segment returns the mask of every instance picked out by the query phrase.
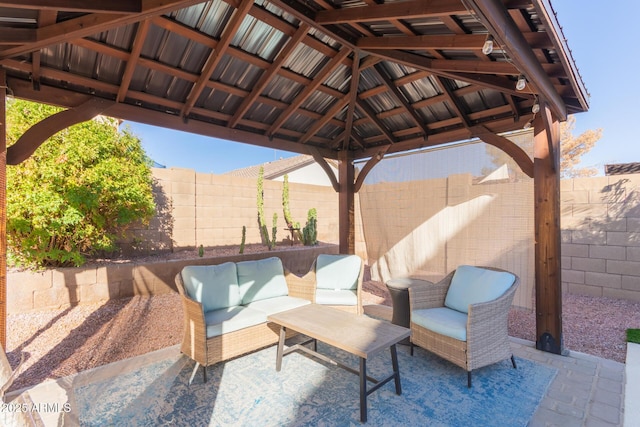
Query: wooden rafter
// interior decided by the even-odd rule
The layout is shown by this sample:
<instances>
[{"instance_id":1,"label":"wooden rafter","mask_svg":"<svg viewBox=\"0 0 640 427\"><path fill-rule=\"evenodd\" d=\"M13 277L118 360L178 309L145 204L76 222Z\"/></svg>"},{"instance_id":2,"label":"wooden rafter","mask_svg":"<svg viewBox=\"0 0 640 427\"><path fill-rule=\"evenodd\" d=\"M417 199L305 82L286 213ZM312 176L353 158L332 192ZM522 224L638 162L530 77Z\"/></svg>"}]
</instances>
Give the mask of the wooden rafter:
<instances>
[{"instance_id":1,"label":"wooden rafter","mask_svg":"<svg viewBox=\"0 0 640 427\"><path fill-rule=\"evenodd\" d=\"M359 98L356 100L358 105L364 112L371 122L377 127L387 140L388 142L392 144L396 142L396 138L394 136L384 125L376 115L375 111L362 99Z\"/></svg>"},{"instance_id":2,"label":"wooden rafter","mask_svg":"<svg viewBox=\"0 0 640 427\"><path fill-rule=\"evenodd\" d=\"M460 1L456 0L451 0L434 2L421 0L412 0L410 1L398 2L360 7L336 9L318 12L315 19L317 23L323 25L345 23L356 23L396 19L408 19L438 17L444 15L449 15L464 14L468 12Z\"/></svg>"},{"instance_id":3,"label":"wooden rafter","mask_svg":"<svg viewBox=\"0 0 640 427\"><path fill-rule=\"evenodd\" d=\"M409 115L417 126L421 129L425 137L428 135L429 131L426 125L422 119L400 91L393 81L386 76L380 65L376 65L374 68L379 76L395 99L401 104L403 111Z\"/></svg>"},{"instance_id":4,"label":"wooden rafter","mask_svg":"<svg viewBox=\"0 0 640 427\"><path fill-rule=\"evenodd\" d=\"M283 48L280 53L270 66L264 71L259 80L254 86L250 94L244 98L228 125L230 127L235 127L249 108L260 95L264 89L273 77L280 69L288 58L290 53L297 48L298 43L306 36L309 29L308 25L302 23L296 32Z\"/></svg>"},{"instance_id":5,"label":"wooden rafter","mask_svg":"<svg viewBox=\"0 0 640 427\"><path fill-rule=\"evenodd\" d=\"M4 46L21 45L27 43L31 43L36 41L37 34L35 29L6 28L0 28L0 46Z\"/></svg>"},{"instance_id":6,"label":"wooden rafter","mask_svg":"<svg viewBox=\"0 0 640 427\"><path fill-rule=\"evenodd\" d=\"M448 86L447 82L441 77L437 76L435 78L438 82L441 89L442 89L443 93L449 102L449 104L459 118L461 119L464 126L468 128L471 127L471 123L459 99Z\"/></svg>"},{"instance_id":7,"label":"wooden rafter","mask_svg":"<svg viewBox=\"0 0 640 427\"><path fill-rule=\"evenodd\" d=\"M38 90L40 86L40 74L41 56L39 50L31 53L32 64L31 79L35 90ZM57 16L57 10L41 10L38 12L37 25L39 27L43 27L47 26L52 25L56 22Z\"/></svg>"},{"instance_id":8,"label":"wooden rafter","mask_svg":"<svg viewBox=\"0 0 640 427\"><path fill-rule=\"evenodd\" d=\"M413 53L395 50L369 50L369 52L382 58L403 64L420 70L427 71L434 75L462 81L473 85L508 93L521 95L521 93L516 91L514 82L506 78L502 78L478 73L477 75L460 72L455 72L438 70L433 67L433 60Z\"/></svg>"},{"instance_id":9,"label":"wooden rafter","mask_svg":"<svg viewBox=\"0 0 640 427\"><path fill-rule=\"evenodd\" d=\"M117 14L113 13L99 14L89 14L37 29L37 41L30 43L26 43L16 47L0 51L0 59L9 58L38 50L48 46L66 42L78 38L92 35L116 27L131 24L152 16L167 13L173 10L190 6L201 2L201 0L145 0L144 9L141 13L133 14Z\"/></svg>"},{"instance_id":10,"label":"wooden rafter","mask_svg":"<svg viewBox=\"0 0 640 427\"><path fill-rule=\"evenodd\" d=\"M121 80L120 87L116 98L116 102L122 102L126 96L127 92L141 52L149 29L150 23L150 19L144 19L139 25L136 34L131 53Z\"/></svg>"},{"instance_id":11,"label":"wooden rafter","mask_svg":"<svg viewBox=\"0 0 640 427\"><path fill-rule=\"evenodd\" d=\"M403 49L407 50L424 49L475 50L481 50L486 39L485 35L466 35L421 35L417 36L379 37L365 37L358 39L357 46L363 49L379 49L383 50L392 49Z\"/></svg>"},{"instance_id":12,"label":"wooden rafter","mask_svg":"<svg viewBox=\"0 0 640 427\"><path fill-rule=\"evenodd\" d=\"M0 7L8 7L25 9L46 10L59 10L77 12L87 12L120 13L127 14L134 13L138 13L142 11L142 0L110 0L106 1L102 0L21 0L17 2L0 1Z\"/></svg>"},{"instance_id":13,"label":"wooden rafter","mask_svg":"<svg viewBox=\"0 0 640 427\"><path fill-rule=\"evenodd\" d=\"M306 133L300 138L299 142L303 144L307 143L316 132L317 132L336 115L341 111L342 111L349 101L349 97L344 97L337 100L331 107L324 115L321 119L317 120L314 124L310 126Z\"/></svg>"},{"instance_id":14,"label":"wooden rafter","mask_svg":"<svg viewBox=\"0 0 640 427\"><path fill-rule=\"evenodd\" d=\"M286 121L298 108L328 77L342 62L347 57L351 51L347 48L342 48L322 69L309 85L305 87L284 112L280 114L277 120L273 123L268 132L268 136L273 136Z\"/></svg>"},{"instance_id":15,"label":"wooden rafter","mask_svg":"<svg viewBox=\"0 0 640 427\"><path fill-rule=\"evenodd\" d=\"M208 81L227 50L233 38L253 4L253 0L243 0L239 6L235 11L229 22L225 27L218 44L207 59L203 68L200 73L199 79L193 86L186 100L181 112L181 117L186 118L197 101L200 95L206 86L206 82Z\"/></svg>"},{"instance_id":16,"label":"wooden rafter","mask_svg":"<svg viewBox=\"0 0 640 427\"><path fill-rule=\"evenodd\" d=\"M356 50L354 53L354 57L352 63L350 87L348 98L348 107L344 134L342 138L342 149L348 149L353 131L353 123L357 97L358 97L358 89L360 73L360 51Z\"/></svg>"}]
</instances>

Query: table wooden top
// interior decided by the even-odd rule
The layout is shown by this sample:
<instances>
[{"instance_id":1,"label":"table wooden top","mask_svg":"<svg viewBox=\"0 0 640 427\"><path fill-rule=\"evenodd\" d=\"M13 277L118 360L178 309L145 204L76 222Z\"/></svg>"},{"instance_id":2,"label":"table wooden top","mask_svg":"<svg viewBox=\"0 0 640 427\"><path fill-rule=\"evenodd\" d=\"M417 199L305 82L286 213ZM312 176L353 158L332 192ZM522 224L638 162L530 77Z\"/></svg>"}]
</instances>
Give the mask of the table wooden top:
<instances>
[{"instance_id":1,"label":"table wooden top","mask_svg":"<svg viewBox=\"0 0 640 427\"><path fill-rule=\"evenodd\" d=\"M410 337L410 329L384 321L371 318L364 315L358 315L329 307L316 304L310 304L268 316L269 321L301 333L315 339L363 358L367 358L381 350L387 348L405 338Z\"/></svg>"}]
</instances>

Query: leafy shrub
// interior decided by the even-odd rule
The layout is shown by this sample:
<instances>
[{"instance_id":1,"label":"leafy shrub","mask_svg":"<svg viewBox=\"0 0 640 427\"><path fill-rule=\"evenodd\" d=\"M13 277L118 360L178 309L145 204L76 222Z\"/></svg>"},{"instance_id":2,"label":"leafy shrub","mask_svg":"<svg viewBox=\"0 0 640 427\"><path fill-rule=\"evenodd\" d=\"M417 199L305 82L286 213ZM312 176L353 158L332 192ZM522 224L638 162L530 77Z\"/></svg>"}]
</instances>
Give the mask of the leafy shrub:
<instances>
[{"instance_id":1,"label":"leafy shrub","mask_svg":"<svg viewBox=\"0 0 640 427\"><path fill-rule=\"evenodd\" d=\"M81 266L87 257L100 253L109 253L116 250L116 238L120 236L135 222L148 222L155 210L152 192L152 180L149 163L139 139L127 130L119 132L117 120L100 116L93 120L78 124L57 133L41 145L30 158L18 165L7 167L7 235L10 263L28 266ZM62 110L56 107L14 99L7 102L7 142L10 146L32 125Z\"/></svg>"}]
</instances>

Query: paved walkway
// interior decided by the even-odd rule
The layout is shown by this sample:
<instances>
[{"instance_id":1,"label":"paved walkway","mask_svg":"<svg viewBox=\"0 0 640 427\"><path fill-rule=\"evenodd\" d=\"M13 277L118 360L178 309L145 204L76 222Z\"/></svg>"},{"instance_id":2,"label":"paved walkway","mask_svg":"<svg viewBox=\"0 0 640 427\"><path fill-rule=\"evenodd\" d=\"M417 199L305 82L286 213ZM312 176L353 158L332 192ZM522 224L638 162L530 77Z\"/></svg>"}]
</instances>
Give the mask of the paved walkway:
<instances>
[{"instance_id":1,"label":"paved walkway","mask_svg":"<svg viewBox=\"0 0 640 427\"><path fill-rule=\"evenodd\" d=\"M635 353L637 359L628 359L626 364L575 352L562 356L536 350L534 343L512 337L512 346L516 358L523 358L554 367L558 372L529 425L534 427L543 426L559 426L563 427L584 426L591 427L640 426L640 363L640 350ZM72 402L72 412L75 401L73 388L85 383L102 379L96 372L102 372L107 377L115 372L126 372L132 366L150 362L152 357L161 357L164 351L179 351L178 345L155 353L110 364L106 370L81 373L74 377L68 377L55 381L49 381L27 390L31 401L50 403L49 409L54 407L61 408L67 402ZM41 414L45 426L57 426L62 419L63 414L52 411ZM627 415L627 419L623 419L625 404L625 389L626 379L629 374L625 372L625 366L632 376L627 387L628 398L626 404L630 409ZM65 425L72 425L77 418L77 414L65 414ZM11 392L6 397L7 403L16 397L17 392ZM374 314L381 317L387 314L385 310Z\"/></svg>"},{"instance_id":2,"label":"paved walkway","mask_svg":"<svg viewBox=\"0 0 640 427\"><path fill-rule=\"evenodd\" d=\"M536 350L533 342L512 338L512 346L516 356L558 368L557 374L529 425L534 426L554 426L571 427L575 426L600 427L623 426L625 378L625 364L571 351L566 357ZM633 424L626 423L627 427Z\"/></svg>"}]
</instances>

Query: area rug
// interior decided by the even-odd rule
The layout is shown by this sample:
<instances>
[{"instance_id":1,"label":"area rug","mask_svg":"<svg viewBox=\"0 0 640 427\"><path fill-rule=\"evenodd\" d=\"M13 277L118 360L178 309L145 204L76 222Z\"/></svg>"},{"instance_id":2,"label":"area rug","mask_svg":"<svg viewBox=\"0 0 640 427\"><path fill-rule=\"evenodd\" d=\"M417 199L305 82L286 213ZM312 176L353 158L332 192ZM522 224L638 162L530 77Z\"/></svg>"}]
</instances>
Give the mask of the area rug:
<instances>
[{"instance_id":1,"label":"area rug","mask_svg":"<svg viewBox=\"0 0 640 427\"><path fill-rule=\"evenodd\" d=\"M276 347L269 348L208 368L208 382L204 384L201 367L192 384L188 382L194 363L184 356L177 355L142 367L131 372L76 388L75 393L80 426L151 426L166 425L189 426L335 426L360 425L358 376L301 352L294 352L284 357L281 372L275 370ZM450 363L417 348L412 358L406 346L398 345L398 357L401 374L402 395L396 395L393 380L368 396L368 425L379 426L427 425L432 426L526 426L534 413L556 373L555 369L528 360L517 358L518 369L513 369L509 360L474 371L472 389L467 388L466 372ZM390 355L388 349L367 361L368 373L375 378L384 378L391 373ZM318 342L320 352L354 368L358 366L358 358Z\"/></svg>"}]
</instances>

